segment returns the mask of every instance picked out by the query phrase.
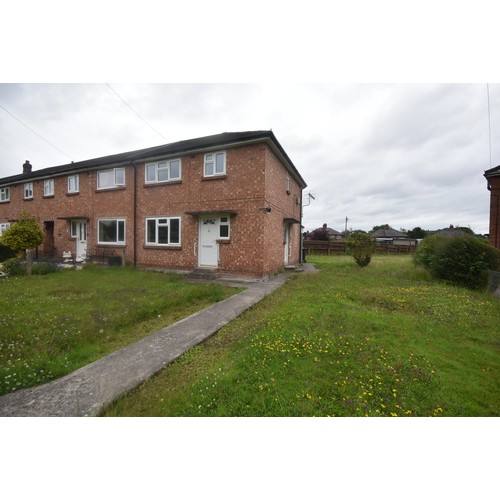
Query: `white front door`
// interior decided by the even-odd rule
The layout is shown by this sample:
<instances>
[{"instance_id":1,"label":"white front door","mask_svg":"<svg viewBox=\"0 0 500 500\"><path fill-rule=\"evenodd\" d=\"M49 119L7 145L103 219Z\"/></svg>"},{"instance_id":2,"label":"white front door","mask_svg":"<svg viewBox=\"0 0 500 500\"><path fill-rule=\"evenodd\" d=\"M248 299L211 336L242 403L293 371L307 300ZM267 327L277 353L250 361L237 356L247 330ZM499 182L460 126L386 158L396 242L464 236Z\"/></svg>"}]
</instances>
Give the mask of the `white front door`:
<instances>
[{"instance_id":1,"label":"white front door","mask_svg":"<svg viewBox=\"0 0 500 500\"><path fill-rule=\"evenodd\" d=\"M288 223L284 223L284 266L288 265L289 261L289 256L290 236L290 232L289 230L290 226Z\"/></svg>"},{"instance_id":2,"label":"white front door","mask_svg":"<svg viewBox=\"0 0 500 500\"><path fill-rule=\"evenodd\" d=\"M87 257L87 221L76 221L76 261L84 261Z\"/></svg>"},{"instance_id":3,"label":"white front door","mask_svg":"<svg viewBox=\"0 0 500 500\"><path fill-rule=\"evenodd\" d=\"M219 237L219 220L217 216L213 215L209 215L200 217L199 240L199 267L218 267L218 247L217 240Z\"/></svg>"}]
</instances>

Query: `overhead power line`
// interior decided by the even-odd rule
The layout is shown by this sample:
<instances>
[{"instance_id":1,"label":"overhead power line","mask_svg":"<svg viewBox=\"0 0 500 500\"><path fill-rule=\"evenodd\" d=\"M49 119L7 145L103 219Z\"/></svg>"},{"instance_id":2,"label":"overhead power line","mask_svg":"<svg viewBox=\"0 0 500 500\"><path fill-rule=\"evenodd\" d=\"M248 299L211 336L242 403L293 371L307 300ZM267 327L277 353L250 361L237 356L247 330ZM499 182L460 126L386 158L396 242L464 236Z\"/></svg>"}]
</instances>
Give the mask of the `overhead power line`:
<instances>
[{"instance_id":1,"label":"overhead power line","mask_svg":"<svg viewBox=\"0 0 500 500\"><path fill-rule=\"evenodd\" d=\"M129 105L108 83L106 83L107 87L135 114L145 123L155 132L166 141L168 140L158 131L144 118Z\"/></svg>"},{"instance_id":2,"label":"overhead power line","mask_svg":"<svg viewBox=\"0 0 500 500\"><path fill-rule=\"evenodd\" d=\"M25 127L35 135L42 140L63 154L74 160L76 158L73 158L73 157L56 146L43 137L22 121L5 108L4 106L0 104L0 107L13 118Z\"/></svg>"}]
</instances>

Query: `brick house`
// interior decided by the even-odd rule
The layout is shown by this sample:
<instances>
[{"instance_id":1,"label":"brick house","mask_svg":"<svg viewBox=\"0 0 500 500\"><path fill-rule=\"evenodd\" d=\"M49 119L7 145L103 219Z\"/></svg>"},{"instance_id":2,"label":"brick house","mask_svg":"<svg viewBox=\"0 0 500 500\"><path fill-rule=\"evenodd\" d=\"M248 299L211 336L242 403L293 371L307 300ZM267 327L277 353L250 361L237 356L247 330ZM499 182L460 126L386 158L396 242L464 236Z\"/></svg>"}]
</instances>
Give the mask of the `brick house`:
<instances>
[{"instance_id":1,"label":"brick house","mask_svg":"<svg viewBox=\"0 0 500 500\"><path fill-rule=\"evenodd\" d=\"M182 270L207 269L226 274L265 276L281 271L285 266L300 263L300 248L302 191L307 185L272 131L225 133L33 171L27 160L21 174L0 179L0 231L4 230L24 212L36 215L44 232L44 243L36 250L39 257L62 259L69 252L78 261L113 258L132 266Z\"/></svg>"},{"instance_id":2,"label":"brick house","mask_svg":"<svg viewBox=\"0 0 500 500\"><path fill-rule=\"evenodd\" d=\"M484 172L484 175L487 180L487 186L490 193L490 211L489 234L489 241L491 245L500 250L500 173L500 165Z\"/></svg>"}]
</instances>

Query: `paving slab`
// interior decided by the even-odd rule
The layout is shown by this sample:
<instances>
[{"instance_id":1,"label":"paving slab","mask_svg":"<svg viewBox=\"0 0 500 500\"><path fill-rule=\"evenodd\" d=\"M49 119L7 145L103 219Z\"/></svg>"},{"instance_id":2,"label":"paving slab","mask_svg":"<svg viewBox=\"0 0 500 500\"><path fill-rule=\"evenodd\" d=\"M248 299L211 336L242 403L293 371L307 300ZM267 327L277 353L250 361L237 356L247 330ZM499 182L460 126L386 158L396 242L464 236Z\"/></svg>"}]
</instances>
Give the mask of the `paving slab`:
<instances>
[{"instance_id":1,"label":"paving slab","mask_svg":"<svg viewBox=\"0 0 500 500\"><path fill-rule=\"evenodd\" d=\"M0 397L0 416L22 417L95 416L121 395L133 389L158 372L166 365L172 362L189 349L211 336L221 328L281 286L286 280L285 275L278 275L267 280L251 283L240 283L245 290L188 317L52 382L37 387L20 390Z\"/></svg>"}]
</instances>

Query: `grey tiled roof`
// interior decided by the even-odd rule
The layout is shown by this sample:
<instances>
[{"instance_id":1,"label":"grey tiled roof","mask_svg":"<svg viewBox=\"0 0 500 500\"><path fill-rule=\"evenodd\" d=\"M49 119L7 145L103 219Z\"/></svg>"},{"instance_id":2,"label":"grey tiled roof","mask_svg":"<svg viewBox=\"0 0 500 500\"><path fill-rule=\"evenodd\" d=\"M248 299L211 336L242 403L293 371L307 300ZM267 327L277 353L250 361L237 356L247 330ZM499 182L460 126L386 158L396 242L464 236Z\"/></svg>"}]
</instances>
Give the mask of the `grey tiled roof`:
<instances>
[{"instance_id":1,"label":"grey tiled roof","mask_svg":"<svg viewBox=\"0 0 500 500\"><path fill-rule=\"evenodd\" d=\"M0 184L10 184L40 177L44 177L78 171L92 169L104 166L119 165L125 165L135 161L139 161L162 156L181 154L213 148L224 147L240 143L258 141L270 141L288 164L300 182L306 187L305 182L285 151L277 140L273 131L262 131L229 132L176 142L158 146L101 157L32 171L31 173L20 174L0 179Z\"/></svg>"}]
</instances>

